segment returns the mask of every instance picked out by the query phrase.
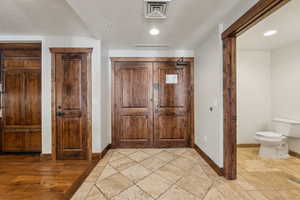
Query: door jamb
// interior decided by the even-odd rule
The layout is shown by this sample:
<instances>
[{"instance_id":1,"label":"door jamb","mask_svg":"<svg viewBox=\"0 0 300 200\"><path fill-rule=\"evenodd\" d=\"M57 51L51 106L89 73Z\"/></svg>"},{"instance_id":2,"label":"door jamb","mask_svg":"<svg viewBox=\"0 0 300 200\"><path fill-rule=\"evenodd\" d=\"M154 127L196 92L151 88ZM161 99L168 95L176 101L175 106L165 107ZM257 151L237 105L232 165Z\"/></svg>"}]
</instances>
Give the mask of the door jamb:
<instances>
[{"instance_id":1,"label":"door jamb","mask_svg":"<svg viewBox=\"0 0 300 200\"><path fill-rule=\"evenodd\" d=\"M223 115L224 119L224 174L225 178L229 180L233 180L237 178L237 146L236 142L237 134L236 129L237 125L236 120L237 120L236 111L237 106L236 85L236 41L237 37L247 30L258 23L283 6L291 0L261 0L257 3L227 29L222 33L223 45L223 85L224 111Z\"/></svg>"},{"instance_id":2,"label":"door jamb","mask_svg":"<svg viewBox=\"0 0 300 200\"><path fill-rule=\"evenodd\" d=\"M63 53L78 53L87 54L87 109L87 160L92 160L92 77L91 66L92 68L91 61L91 56L93 49L91 48L49 48L50 51L52 55L51 56L51 87L52 85L51 94L51 101L52 99L51 107L52 129L52 156L51 154L52 160L57 160L56 137L56 89L55 77L56 59L55 61L56 54Z\"/></svg>"},{"instance_id":3,"label":"door jamb","mask_svg":"<svg viewBox=\"0 0 300 200\"><path fill-rule=\"evenodd\" d=\"M112 72L111 75L111 103L112 101L111 108L111 127L112 133L111 137L112 143L112 148L114 148L117 146L114 143L116 135L116 127L114 118L115 118L116 103L114 100L114 96L115 91L114 89L115 83L114 79L115 69L115 63L118 62L131 62L129 61L136 62L165 62L170 61L174 62L178 61L181 57L110 57L111 63ZM185 57L183 61L185 62L189 62L191 67L190 74L190 82L189 95L191 98L190 106L191 108L191 124L190 131L191 135L190 142L190 146L193 147L194 145L194 58L192 57Z\"/></svg>"}]
</instances>

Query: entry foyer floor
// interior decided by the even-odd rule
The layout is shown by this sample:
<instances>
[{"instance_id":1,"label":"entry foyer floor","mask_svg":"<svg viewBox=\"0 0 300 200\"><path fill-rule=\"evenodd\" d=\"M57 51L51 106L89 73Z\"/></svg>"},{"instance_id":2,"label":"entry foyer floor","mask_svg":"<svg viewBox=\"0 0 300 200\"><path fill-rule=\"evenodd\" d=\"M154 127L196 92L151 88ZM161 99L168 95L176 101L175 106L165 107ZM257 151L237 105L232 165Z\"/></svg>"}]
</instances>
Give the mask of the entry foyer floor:
<instances>
[{"instance_id":1,"label":"entry foyer floor","mask_svg":"<svg viewBox=\"0 0 300 200\"><path fill-rule=\"evenodd\" d=\"M228 181L217 175L197 153L194 149L118 149L110 150L104 158L98 164L79 189L72 198L74 200L106 200L110 199L115 200L201 200L296 200L300 198L300 159L292 157L285 160L262 159L258 157L258 148L238 148L238 180L234 181Z\"/></svg>"}]
</instances>

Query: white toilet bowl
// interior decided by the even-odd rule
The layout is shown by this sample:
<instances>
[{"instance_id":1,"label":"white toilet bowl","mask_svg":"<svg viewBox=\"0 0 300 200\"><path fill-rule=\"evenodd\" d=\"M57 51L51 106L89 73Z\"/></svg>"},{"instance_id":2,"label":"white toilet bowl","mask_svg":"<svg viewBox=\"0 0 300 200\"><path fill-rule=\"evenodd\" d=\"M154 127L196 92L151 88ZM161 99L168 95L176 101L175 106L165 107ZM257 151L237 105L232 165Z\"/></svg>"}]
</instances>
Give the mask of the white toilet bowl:
<instances>
[{"instance_id":1,"label":"white toilet bowl","mask_svg":"<svg viewBox=\"0 0 300 200\"><path fill-rule=\"evenodd\" d=\"M259 153L260 156L266 158L286 158L289 156L288 152L288 138L290 139L289 140L295 138L300 138L300 121L291 120L289 119L280 118L276 118L271 121L273 121L272 125L273 125L274 132L257 132L255 136L255 138L261 145Z\"/></svg>"},{"instance_id":2,"label":"white toilet bowl","mask_svg":"<svg viewBox=\"0 0 300 200\"><path fill-rule=\"evenodd\" d=\"M259 154L261 157L268 158L286 158L289 156L288 151L288 146L287 137L281 134L273 132L257 132L255 138L260 144L260 149Z\"/></svg>"}]
</instances>

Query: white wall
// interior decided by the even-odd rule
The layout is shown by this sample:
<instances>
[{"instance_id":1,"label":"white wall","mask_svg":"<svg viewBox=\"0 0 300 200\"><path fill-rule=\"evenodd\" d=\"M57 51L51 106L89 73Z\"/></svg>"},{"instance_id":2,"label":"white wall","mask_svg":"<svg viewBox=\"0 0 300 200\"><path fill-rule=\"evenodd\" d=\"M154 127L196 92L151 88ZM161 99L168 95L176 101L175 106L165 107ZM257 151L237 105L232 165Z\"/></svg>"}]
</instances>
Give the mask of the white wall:
<instances>
[{"instance_id":1,"label":"white wall","mask_svg":"<svg viewBox=\"0 0 300 200\"><path fill-rule=\"evenodd\" d=\"M108 49L103 43L102 45L101 58L102 64L100 68L101 72L101 97L102 101L101 106L102 109L101 114L101 128L102 126L101 142L102 150L109 144L111 143L111 68L109 60L109 53Z\"/></svg>"},{"instance_id":2,"label":"white wall","mask_svg":"<svg viewBox=\"0 0 300 200\"><path fill-rule=\"evenodd\" d=\"M195 96L195 103L199 107L195 114L196 129L195 132L196 144L203 148L204 151L218 166L223 167L223 119L221 119L223 115L223 93L221 87L223 76L222 72L223 68L222 61L223 63L221 33L237 19L247 11L251 7L259 0L253 0L251 1L243 1L238 5L226 16L224 16L223 20L219 22L220 26L216 27L208 34L207 39L196 49L195 56L197 61L196 68L200 68L195 72L195 79L198 79L198 92ZM215 108L213 112L209 114L208 110L210 106L214 106ZM205 138L210 139L205 146L203 143ZM210 78L205 77L205 75L199 73L207 73ZM219 86L215 86L218 81Z\"/></svg>"},{"instance_id":3,"label":"white wall","mask_svg":"<svg viewBox=\"0 0 300 200\"><path fill-rule=\"evenodd\" d=\"M101 152L101 125L99 121L101 114L101 90L98 88L101 84L101 74L99 69L101 68L101 44L100 40L95 40L90 38L76 37L55 37L33 36L19 36L15 37L9 36L1 36L0 41L21 41L31 41L42 42L42 153L51 153L52 142L51 139L51 56L49 48L54 47L80 47L93 48L92 59L92 103L93 109L92 113L93 117L92 122L93 130L92 139L93 140L92 147L92 152Z\"/></svg>"},{"instance_id":4,"label":"white wall","mask_svg":"<svg viewBox=\"0 0 300 200\"><path fill-rule=\"evenodd\" d=\"M220 31L222 31L221 25L214 34L212 34L200 48L196 50L195 84L195 144L199 146L205 153L221 167L223 164L223 119L222 112L223 114L222 91L222 58L222 44L220 38ZM214 111L209 111L211 106Z\"/></svg>"},{"instance_id":5,"label":"white wall","mask_svg":"<svg viewBox=\"0 0 300 200\"><path fill-rule=\"evenodd\" d=\"M237 144L254 144L258 142L254 138L256 131L266 131L270 129L271 109L271 53L267 51L243 51L239 50L237 53Z\"/></svg>"},{"instance_id":6,"label":"white wall","mask_svg":"<svg viewBox=\"0 0 300 200\"><path fill-rule=\"evenodd\" d=\"M278 49L273 50L271 55L272 73L272 118L279 117L297 120L300 121L300 41ZM300 153L300 139L293 139L289 141L290 150Z\"/></svg>"}]
</instances>

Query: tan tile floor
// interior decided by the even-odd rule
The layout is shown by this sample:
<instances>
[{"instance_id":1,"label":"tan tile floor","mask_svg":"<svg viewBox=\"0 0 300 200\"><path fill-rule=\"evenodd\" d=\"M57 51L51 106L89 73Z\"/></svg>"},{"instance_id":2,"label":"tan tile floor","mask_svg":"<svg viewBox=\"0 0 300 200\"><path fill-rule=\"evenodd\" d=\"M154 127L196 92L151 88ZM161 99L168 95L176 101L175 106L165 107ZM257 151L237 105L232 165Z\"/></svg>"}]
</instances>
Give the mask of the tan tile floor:
<instances>
[{"instance_id":1,"label":"tan tile floor","mask_svg":"<svg viewBox=\"0 0 300 200\"><path fill-rule=\"evenodd\" d=\"M98 164L73 197L72 200L300 200L300 182L296 183L300 178L300 159L292 157L280 160L266 159L258 158L258 148L238 148L238 179L234 181L228 181L217 175L197 153L195 150L186 148L184 149L118 149L110 150L107 154Z\"/></svg>"}]
</instances>

